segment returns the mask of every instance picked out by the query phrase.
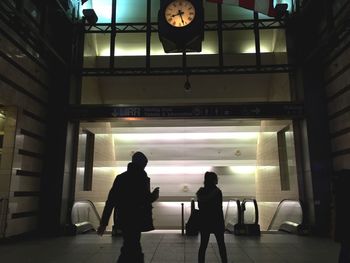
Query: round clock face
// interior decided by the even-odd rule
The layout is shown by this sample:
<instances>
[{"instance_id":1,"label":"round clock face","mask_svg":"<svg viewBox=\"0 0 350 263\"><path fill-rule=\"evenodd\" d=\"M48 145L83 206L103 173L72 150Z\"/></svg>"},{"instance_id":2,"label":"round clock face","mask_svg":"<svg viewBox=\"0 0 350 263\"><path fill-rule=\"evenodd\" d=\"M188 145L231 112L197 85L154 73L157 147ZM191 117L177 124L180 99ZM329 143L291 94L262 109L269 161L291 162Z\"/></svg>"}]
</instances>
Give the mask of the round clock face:
<instances>
[{"instance_id":1,"label":"round clock face","mask_svg":"<svg viewBox=\"0 0 350 263\"><path fill-rule=\"evenodd\" d=\"M178 27L184 27L190 24L193 20L195 16L195 8L192 3L186 0L175 0L172 2L166 7L165 12L165 16L166 20L171 26Z\"/></svg>"}]
</instances>

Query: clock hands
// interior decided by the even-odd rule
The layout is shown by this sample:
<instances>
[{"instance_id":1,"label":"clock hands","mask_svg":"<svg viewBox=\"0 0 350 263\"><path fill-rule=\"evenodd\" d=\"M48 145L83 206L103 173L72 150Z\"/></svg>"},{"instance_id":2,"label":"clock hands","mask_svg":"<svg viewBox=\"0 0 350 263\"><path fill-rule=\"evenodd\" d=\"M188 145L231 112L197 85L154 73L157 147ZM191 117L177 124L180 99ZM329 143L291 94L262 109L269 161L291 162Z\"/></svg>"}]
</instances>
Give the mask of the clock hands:
<instances>
[{"instance_id":1,"label":"clock hands","mask_svg":"<svg viewBox=\"0 0 350 263\"><path fill-rule=\"evenodd\" d=\"M175 27L184 27L192 23L194 19L196 10L194 6L191 2L193 1L191 0L168 0L171 2L166 6L164 14L165 15L166 21L170 26Z\"/></svg>"},{"instance_id":2,"label":"clock hands","mask_svg":"<svg viewBox=\"0 0 350 263\"><path fill-rule=\"evenodd\" d=\"M179 14L183 25L184 25L184 21L182 15L183 14L185 13L183 11L181 14L179 9Z\"/></svg>"},{"instance_id":3,"label":"clock hands","mask_svg":"<svg viewBox=\"0 0 350 263\"><path fill-rule=\"evenodd\" d=\"M173 14L172 17L179 16L180 16L183 26L185 24L182 16L184 13L182 10L178 10L178 13L177 14Z\"/></svg>"}]
</instances>

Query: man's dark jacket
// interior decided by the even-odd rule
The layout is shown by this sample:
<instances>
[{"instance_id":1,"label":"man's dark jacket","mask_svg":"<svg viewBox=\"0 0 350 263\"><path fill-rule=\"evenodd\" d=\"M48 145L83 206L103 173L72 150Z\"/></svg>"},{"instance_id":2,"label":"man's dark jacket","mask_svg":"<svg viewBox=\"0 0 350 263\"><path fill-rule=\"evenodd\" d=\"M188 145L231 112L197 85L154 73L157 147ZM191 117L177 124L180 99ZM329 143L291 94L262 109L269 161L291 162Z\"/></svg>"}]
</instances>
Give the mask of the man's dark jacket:
<instances>
[{"instance_id":1,"label":"man's dark jacket","mask_svg":"<svg viewBox=\"0 0 350 263\"><path fill-rule=\"evenodd\" d=\"M134 230L142 232L149 231L154 229L152 215L152 203L155 199L150 191L150 179L147 174L143 169L131 162L128 165L127 171L117 176L109 193L101 219L101 225L107 226L113 208L116 209L117 217L117 222L114 223L118 229L125 230Z\"/></svg>"}]
</instances>

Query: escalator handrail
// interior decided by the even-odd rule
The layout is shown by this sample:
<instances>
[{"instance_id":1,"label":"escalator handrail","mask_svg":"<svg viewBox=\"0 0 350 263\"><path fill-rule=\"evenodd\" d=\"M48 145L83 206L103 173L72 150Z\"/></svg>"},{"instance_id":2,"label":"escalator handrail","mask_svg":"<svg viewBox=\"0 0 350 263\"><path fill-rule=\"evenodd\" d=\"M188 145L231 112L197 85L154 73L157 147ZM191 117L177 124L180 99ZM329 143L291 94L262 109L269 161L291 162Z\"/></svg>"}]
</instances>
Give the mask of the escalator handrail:
<instances>
[{"instance_id":1,"label":"escalator handrail","mask_svg":"<svg viewBox=\"0 0 350 263\"><path fill-rule=\"evenodd\" d=\"M283 202L290 201L295 201L299 203L301 208L302 214L302 221L301 225L305 225L304 219L305 221L304 212L304 207L301 201L300 200L290 199L284 199L280 201L279 205L278 205L274 214L267 229L267 230L271 230L273 224L278 214L280 209L281 209Z\"/></svg>"},{"instance_id":2,"label":"escalator handrail","mask_svg":"<svg viewBox=\"0 0 350 263\"><path fill-rule=\"evenodd\" d=\"M93 202L89 200L82 200L78 201L75 201L73 205L73 208L75 204L78 203L88 203L92 209L98 219L98 221L101 221L101 218Z\"/></svg>"},{"instance_id":3,"label":"escalator handrail","mask_svg":"<svg viewBox=\"0 0 350 263\"><path fill-rule=\"evenodd\" d=\"M243 208L245 207L245 203L249 201L252 201L254 205L255 213L255 220L254 224L258 224L259 220L259 214L258 207L256 199L252 198L245 198L247 199L243 199L241 207L241 223L244 224L244 211L242 210L246 210Z\"/></svg>"},{"instance_id":4,"label":"escalator handrail","mask_svg":"<svg viewBox=\"0 0 350 263\"><path fill-rule=\"evenodd\" d=\"M242 222L242 212L240 200L236 200L236 203L238 211L238 222Z\"/></svg>"},{"instance_id":5,"label":"escalator handrail","mask_svg":"<svg viewBox=\"0 0 350 263\"><path fill-rule=\"evenodd\" d=\"M238 223L241 223L242 219L242 213L240 201L239 199L233 199L229 200L226 210L225 217L225 219L226 219L228 215L229 204L231 201L235 201L236 205L237 205L238 217Z\"/></svg>"}]
</instances>

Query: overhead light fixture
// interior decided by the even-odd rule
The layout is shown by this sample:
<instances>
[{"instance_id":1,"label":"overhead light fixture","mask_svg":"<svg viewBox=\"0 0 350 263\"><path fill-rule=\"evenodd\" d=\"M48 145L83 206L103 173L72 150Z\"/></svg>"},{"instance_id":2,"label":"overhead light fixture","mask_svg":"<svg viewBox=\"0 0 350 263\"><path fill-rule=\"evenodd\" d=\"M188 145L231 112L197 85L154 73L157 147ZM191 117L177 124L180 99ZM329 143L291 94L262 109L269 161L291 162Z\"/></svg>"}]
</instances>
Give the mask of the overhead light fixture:
<instances>
[{"instance_id":1,"label":"overhead light fixture","mask_svg":"<svg viewBox=\"0 0 350 263\"><path fill-rule=\"evenodd\" d=\"M90 25L95 25L97 23L98 19L98 18L94 10L95 9L83 9L83 12L82 10L84 17L84 18L88 23Z\"/></svg>"},{"instance_id":2,"label":"overhead light fixture","mask_svg":"<svg viewBox=\"0 0 350 263\"><path fill-rule=\"evenodd\" d=\"M204 171L209 171L213 168L210 166L188 166L190 165L185 166L179 165L174 166L168 165L170 166L147 166L145 169L148 174L155 175L201 175ZM106 172L110 173L114 175L119 174L127 170L127 167L121 166L118 166L114 167L94 167L94 170L97 171L106 173ZM80 167L77 171L83 171L84 167Z\"/></svg>"},{"instance_id":3,"label":"overhead light fixture","mask_svg":"<svg viewBox=\"0 0 350 263\"><path fill-rule=\"evenodd\" d=\"M153 141L151 140L160 141L166 141L199 140L221 140L228 139L235 140L233 139L240 140L256 140L258 136L258 132L228 132L196 133L190 133L183 132L185 133L123 133L113 134L114 139L118 141ZM96 136L101 136L101 134L97 134Z\"/></svg>"},{"instance_id":4,"label":"overhead light fixture","mask_svg":"<svg viewBox=\"0 0 350 263\"><path fill-rule=\"evenodd\" d=\"M280 4L276 4L275 9L277 13L276 17L277 19L281 19L282 18L288 14L288 4L286 3L278 3Z\"/></svg>"},{"instance_id":5,"label":"overhead light fixture","mask_svg":"<svg viewBox=\"0 0 350 263\"><path fill-rule=\"evenodd\" d=\"M190 75L186 74L186 80L184 86L185 93L186 91L187 93L191 91L191 85L189 81L189 76Z\"/></svg>"},{"instance_id":6,"label":"overhead light fixture","mask_svg":"<svg viewBox=\"0 0 350 263\"><path fill-rule=\"evenodd\" d=\"M229 167L231 171L231 172L239 174L251 174L255 173L256 169L256 166L231 166Z\"/></svg>"}]
</instances>

